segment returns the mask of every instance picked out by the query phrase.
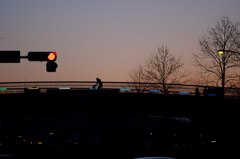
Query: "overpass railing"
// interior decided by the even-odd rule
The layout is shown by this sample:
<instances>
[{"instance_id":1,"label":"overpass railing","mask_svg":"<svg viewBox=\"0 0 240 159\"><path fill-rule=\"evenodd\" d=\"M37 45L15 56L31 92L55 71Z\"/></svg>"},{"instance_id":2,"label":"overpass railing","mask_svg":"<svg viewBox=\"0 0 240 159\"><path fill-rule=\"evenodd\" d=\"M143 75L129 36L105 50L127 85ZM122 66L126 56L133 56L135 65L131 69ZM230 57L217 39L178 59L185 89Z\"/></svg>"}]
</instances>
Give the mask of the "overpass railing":
<instances>
[{"instance_id":1,"label":"overpass railing","mask_svg":"<svg viewBox=\"0 0 240 159\"><path fill-rule=\"evenodd\" d=\"M92 90L93 85L95 85L97 81L28 81L26 82L0 82L0 94L24 93L26 93L26 90L32 91L36 91L37 89L39 93L47 93L47 90L54 89L59 91L68 89L69 90ZM132 93L165 93L164 91L159 88L163 84L161 83L154 83L132 82L116 82L104 81L103 83L103 87L102 89L110 90L112 89L116 90L117 89L121 93L129 92ZM201 96L205 86L200 85L180 84L166 84L169 88L167 93L170 94L193 95L195 95L195 90L198 86ZM226 90L230 90L224 95L227 96L236 97L240 97L240 90L237 88L229 88ZM216 90L219 87L208 87ZM209 95L215 96L216 94L213 93Z\"/></svg>"}]
</instances>

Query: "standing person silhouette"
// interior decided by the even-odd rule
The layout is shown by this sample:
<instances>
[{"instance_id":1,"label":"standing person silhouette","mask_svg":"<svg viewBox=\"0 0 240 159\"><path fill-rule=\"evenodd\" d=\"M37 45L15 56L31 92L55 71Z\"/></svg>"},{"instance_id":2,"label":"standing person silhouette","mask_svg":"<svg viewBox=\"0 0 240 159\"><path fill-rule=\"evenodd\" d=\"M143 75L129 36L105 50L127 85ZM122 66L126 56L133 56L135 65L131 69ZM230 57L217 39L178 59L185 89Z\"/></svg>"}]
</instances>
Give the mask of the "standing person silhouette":
<instances>
[{"instance_id":1,"label":"standing person silhouette","mask_svg":"<svg viewBox=\"0 0 240 159\"><path fill-rule=\"evenodd\" d=\"M203 92L203 94L205 97L208 96L207 87L205 85Z\"/></svg>"},{"instance_id":2,"label":"standing person silhouette","mask_svg":"<svg viewBox=\"0 0 240 159\"><path fill-rule=\"evenodd\" d=\"M98 90L102 88L103 86L101 79L97 78L96 77L97 83L92 87L95 88L98 84Z\"/></svg>"},{"instance_id":3,"label":"standing person silhouette","mask_svg":"<svg viewBox=\"0 0 240 159\"><path fill-rule=\"evenodd\" d=\"M195 96L200 96L200 93L198 87L196 87L195 92Z\"/></svg>"}]
</instances>

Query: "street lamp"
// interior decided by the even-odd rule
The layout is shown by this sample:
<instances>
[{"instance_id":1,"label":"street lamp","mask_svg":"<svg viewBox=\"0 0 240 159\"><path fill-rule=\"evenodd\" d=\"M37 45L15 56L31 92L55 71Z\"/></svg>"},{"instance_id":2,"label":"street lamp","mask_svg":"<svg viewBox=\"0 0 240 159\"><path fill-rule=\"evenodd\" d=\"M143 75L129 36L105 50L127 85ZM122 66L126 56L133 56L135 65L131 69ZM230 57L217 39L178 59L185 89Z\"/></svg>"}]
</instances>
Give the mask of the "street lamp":
<instances>
[{"instance_id":1,"label":"street lamp","mask_svg":"<svg viewBox=\"0 0 240 159\"><path fill-rule=\"evenodd\" d=\"M217 51L219 54L223 54L229 52L233 53L240 54L239 52L232 51L230 50L219 50Z\"/></svg>"},{"instance_id":2,"label":"street lamp","mask_svg":"<svg viewBox=\"0 0 240 159\"><path fill-rule=\"evenodd\" d=\"M220 54L224 54L226 52L223 50L218 50L219 55Z\"/></svg>"},{"instance_id":3,"label":"street lamp","mask_svg":"<svg viewBox=\"0 0 240 159\"><path fill-rule=\"evenodd\" d=\"M221 54L229 53L240 54L239 52L237 52L230 50L219 50L217 51L220 55ZM224 69L224 73L222 75L222 83L225 83L224 81L225 79L225 67L226 65L225 60L225 56L223 56L223 61ZM224 97L224 84L222 86L222 94ZM235 56L237 56L236 54Z\"/></svg>"}]
</instances>

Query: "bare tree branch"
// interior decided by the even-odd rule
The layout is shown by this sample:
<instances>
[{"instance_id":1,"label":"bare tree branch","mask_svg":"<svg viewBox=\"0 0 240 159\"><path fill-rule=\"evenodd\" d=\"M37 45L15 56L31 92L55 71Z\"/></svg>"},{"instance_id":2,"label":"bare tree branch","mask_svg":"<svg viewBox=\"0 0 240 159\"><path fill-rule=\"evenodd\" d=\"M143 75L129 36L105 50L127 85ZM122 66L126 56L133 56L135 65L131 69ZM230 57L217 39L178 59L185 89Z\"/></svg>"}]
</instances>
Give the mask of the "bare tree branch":
<instances>
[{"instance_id":1,"label":"bare tree branch","mask_svg":"<svg viewBox=\"0 0 240 159\"><path fill-rule=\"evenodd\" d=\"M240 54L229 53L219 54L216 52L219 50L229 50L239 52L240 48L240 22L234 23L232 22L229 17L223 16L216 22L214 27L208 29L207 32L208 34L199 39L198 43L200 47L200 53L193 53L193 56L192 56L195 66L199 68L202 74L211 75L215 76L216 84L218 85L220 84L223 90L226 85L230 80L233 76L230 74L231 70L237 67L240 67Z\"/></svg>"},{"instance_id":2,"label":"bare tree branch","mask_svg":"<svg viewBox=\"0 0 240 159\"><path fill-rule=\"evenodd\" d=\"M149 85L144 83L148 83L148 81L146 77L146 74L145 69L143 65L139 63L139 64L134 67L133 68L129 73L130 81L131 82L133 83L130 86L137 90L137 92L142 93L145 91L148 86Z\"/></svg>"},{"instance_id":3,"label":"bare tree branch","mask_svg":"<svg viewBox=\"0 0 240 159\"><path fill-rule=\"evenodd\" d=\"M187 82L182 79L186 78L189 75L186 70L182 71L184 64L181 58L181 56L177 57L169 53L169 49L165 46L163 46L158 48L158 52L156 53L151 53L149 57L145 60L146 64L146 73L148 80L153 82L160 83L162 84L154 87L163 90L164 93L167 94L169 89L173 87L174 86L171 84L182 83Z\"/></svg>"}]
</instances>

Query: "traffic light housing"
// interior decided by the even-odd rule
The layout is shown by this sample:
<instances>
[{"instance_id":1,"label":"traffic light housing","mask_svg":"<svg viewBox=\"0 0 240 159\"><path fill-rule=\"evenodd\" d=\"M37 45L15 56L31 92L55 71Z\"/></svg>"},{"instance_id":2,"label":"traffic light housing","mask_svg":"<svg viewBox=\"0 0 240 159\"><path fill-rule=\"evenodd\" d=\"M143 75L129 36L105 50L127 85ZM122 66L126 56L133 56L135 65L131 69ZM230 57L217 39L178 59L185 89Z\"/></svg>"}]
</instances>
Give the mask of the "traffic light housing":
<instances>
[{"instance_id":1,"label":"traffic light housing","mask_svg":"<svg viewBox=\"0 0 240 159\"><path fill-rule=\"evenodd\" d=\"M28 55L28 60L31 61L56 61L57 57L57 53L55 52L29 52Z\"/></svg>"},{"instance_id":2,"label":"traffic light housing","mask_svg":"<svg viewBox=\"0 0 240 159\"><path fill-rule=\"evenodd\" d=\"M57 53L55 52L29 52L27 58L28 56L28 60L31 61L47 61L46 66L46 71L49 72L56 72L56 68L58 67L57 63L53 62L56 61L57 57Z\"/></svg>"},{"instance_id":3,"label":"traffic light housing","mask_svg":"<svg viewBox=\"0 0 240 159\"><path fill-rule=\"evenodd\" d=\"M53 61L47 61L46 66L46 71L49 72L56 72L56 68L58 67L57 63L56 63Z\"/></svg>"}]
</instances>

